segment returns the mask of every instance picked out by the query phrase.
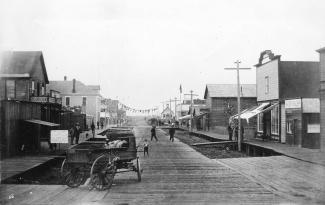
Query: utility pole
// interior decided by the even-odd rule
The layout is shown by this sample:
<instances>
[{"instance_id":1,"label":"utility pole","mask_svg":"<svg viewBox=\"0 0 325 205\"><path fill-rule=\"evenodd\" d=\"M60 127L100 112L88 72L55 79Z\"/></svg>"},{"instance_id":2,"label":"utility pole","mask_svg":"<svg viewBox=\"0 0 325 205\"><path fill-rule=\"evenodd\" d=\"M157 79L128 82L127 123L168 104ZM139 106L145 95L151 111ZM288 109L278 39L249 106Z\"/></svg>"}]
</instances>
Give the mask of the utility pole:
<instances>
[{"instance_id":1,"label":"utility pole","mask_svg":"<svg viewBox=\"0 0 325 205\"><path fill-rule=\"evenodd\" d=\"M174 111L175 121L176 119L176 106L177 98L175 96L174 100L175 106L175 113Z\"/></svg>"},{"instance_id":2,"label":"utility pole","mask_svg":"<svg viewBox=\"0 0 325 205\"><path fill-rule=\"evenodd\" d=\"M191 96L191 100L190 113L190 126L191 124L190 129L191 133L193 130L193 96L199 96L195 94L193 94L193 90L190 90L190 94L183 94L185 95L189 95Z\"/></svg>"},{"instance_id":3,"label":"utility pole","mask_svg":"<svg viewBox=\"0 0 325 205\"><path fill-rule=\"evenodd\" d=\"M252 68L239 68L239 64L242 63L238 60L235 62L233 62L237 65L236 68L224 68L227 70L236 70L237 72L237 98L238 120L238 150L240 153L241 149L242 140L241 131L241 110L240 93L240 85L239 70L248 70Z\"/></svg>"}]
</instances>

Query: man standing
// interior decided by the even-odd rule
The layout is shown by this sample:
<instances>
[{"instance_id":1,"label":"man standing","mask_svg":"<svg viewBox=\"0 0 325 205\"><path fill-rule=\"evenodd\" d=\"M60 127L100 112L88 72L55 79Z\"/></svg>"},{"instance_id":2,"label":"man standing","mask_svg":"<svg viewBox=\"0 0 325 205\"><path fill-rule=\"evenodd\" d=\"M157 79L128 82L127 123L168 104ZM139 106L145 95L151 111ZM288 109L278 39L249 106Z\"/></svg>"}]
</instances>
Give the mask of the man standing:
<instances>
[{"instance_id":1,"label":"man standing","mask_svg":"<svg viewBox=\"0 0 325 205\"><path fill-rule=\"evenodd\" d=\"M156 140L157 142L158 140L156 136L156 127L153 125L151 129L151 140L152 142L153 136Z\"/></svg>"},{"instance_id":2,"label":"man standing","mask_svg":"<svg viewBox=\"0 0 325 205\"><path fill-rule=\"evenodd\" d=\"M95 126L94 121L92 121L91 128L93 136L94 139L95 136Z\"/></svg>"},{"instance_id":3,"label":"man standing","mask_svg":"<svg viewBox=\"0 0 325 205\"><path fill-rule=\"evenodd\" d=\"M76 125L74 131L74 136L76 140L76 144L78 144L79 140L79 137L81 132L81 128L79 124L80 123L76 123Z\"/></svg>"}]
</instances>

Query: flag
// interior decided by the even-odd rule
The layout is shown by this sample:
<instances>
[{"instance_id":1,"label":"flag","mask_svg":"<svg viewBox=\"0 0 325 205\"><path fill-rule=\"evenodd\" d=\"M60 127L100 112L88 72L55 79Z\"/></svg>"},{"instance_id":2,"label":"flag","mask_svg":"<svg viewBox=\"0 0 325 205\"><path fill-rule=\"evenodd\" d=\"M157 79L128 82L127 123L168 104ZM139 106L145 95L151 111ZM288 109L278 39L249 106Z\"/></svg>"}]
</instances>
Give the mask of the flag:
<instances>
[{"instance_id":1,"label":"flag","mask_svg":"<svg viewBox=\"0 0 325 205\"><path fill-rule=\"evenodd\" d=\"M180 88L180 93L182 93L182 85L180 83L180 87L179 90Z\"/></svg>"}]
</instances>

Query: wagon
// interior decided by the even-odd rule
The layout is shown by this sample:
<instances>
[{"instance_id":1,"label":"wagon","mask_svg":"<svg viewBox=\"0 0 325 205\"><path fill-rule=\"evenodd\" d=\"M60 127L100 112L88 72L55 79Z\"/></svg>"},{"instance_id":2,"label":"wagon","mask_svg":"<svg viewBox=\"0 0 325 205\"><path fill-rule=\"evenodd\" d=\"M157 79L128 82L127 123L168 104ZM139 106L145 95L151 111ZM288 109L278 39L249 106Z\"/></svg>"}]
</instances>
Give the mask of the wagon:
<instances>
[{"instance_id":1,"label":"wagon","mask_svg":"<svg viewBox=\"0 0 325 205\"><path fill-rule=\"evenodd\" d=\"M129 130L107 130L106 133L110 137L114 137L115 139L122 140L126 142L122 147L116 148L105 148L106 138L92 138L86 141L71 147L67 150L66 157L61 166L61 176L64 184L68 185L70 187L77 187L84 183L89 179L89 186L98 190L102 190L110 188L113 182L114 177L116 173L127 172L132 171L136 172L138 181L141 181L141 170L139 157L137 155L137 149L134 134Z\"/></svg>"}]
</instances>

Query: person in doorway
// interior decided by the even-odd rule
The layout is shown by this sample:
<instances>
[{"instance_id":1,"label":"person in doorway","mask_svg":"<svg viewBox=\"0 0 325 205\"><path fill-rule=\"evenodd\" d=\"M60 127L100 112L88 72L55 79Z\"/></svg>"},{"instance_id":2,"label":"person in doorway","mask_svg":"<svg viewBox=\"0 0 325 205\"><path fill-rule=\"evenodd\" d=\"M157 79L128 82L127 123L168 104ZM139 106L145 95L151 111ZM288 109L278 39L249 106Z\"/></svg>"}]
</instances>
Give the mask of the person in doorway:
<instances>
[{"instance_id":1,"label":"person in doorway","mask_svg":"<svg viewBox=\"0 0 325 205\"><path fill-rule=\"evenodd\" d=\"M232 141L233 130L230 124L229 123L227 130L228 130L229 140L230 141Z\"/></svg>"},{"instance_id":2,"label":"person in doorway","mask_svg":"<svg viewBox=\"0 0 325 205\"><path fill-rule=\"evenodd\" d=\"M74 137L74 127L71 127L69 130L69 132L70 144L73 145Z\"/></svg>"},{"instance_id":3,"label":"person in doorway","mask_svg":"<svg viewBox=\"0 0 325 205\"><path fill-rule=\"evenodd\" d=\"M156 134L156 127L154 126L152 126L151 131L151 142L153 138L155 138L157 142L158 140Z\"/></svg>"},{"instance_id":4,"label":"person in doorway","mask_svg":"<svg viewBox=\"0 0 325 205\"><path fill-rule=\"evenodd\" d=\"M174 142L174 139L175 129L173 124L172 127L169 129L170 141Z\"/></svg>"},{"instance_id":5,"label":"person in doorway","mask_svg":"<svg viewBox=\"0 0 325 205\"><path fill-rule=\"evenodd\" d=\"M99 121L97 121L97 129L99 129Z\"/></svg>"},{"instance_id":6,"label":"person in doorway","mask_svg":"<svg viewBox=\"0 0 325 205\"><path fill-rule=\"evenodd\" d=\"M95 126L94 121L92 121L91 128L92 134L94 139L95 135Z\"/></svg>"},{"instance_id":7,"label":"person in doorway","mask_svg":"<svg viewBox=\"0 0 325 205\"><path fill-rule=\"evenodd\" d=\"M104 125L103 120L101 123L101 129L103 129Z\"/></svg>"},{"instance_id":8,"label":"person in doorway","mask_svg":"<svg viewBox=\"0 0 325 205\"><path fill-rule=\"evenodd\" d=\"M144 148L144 157L147 153L148 158L149 156L149 151L148 153L149 147L149 145L147 139L144 140L144 146L143 144Z\"/></svg>"},{"instance_id":9,"label":"person in doorway","mask_svg":"<svg viewBox=\"0 0 325 205\"><path fill-rule=\"evenodd\" d=\"M79 124L80 123L76 123L76 125L74 131L74 135L76 143L77 145L79 142L79 137L81 132L81 128Z\"/></svg>"}]
</instances>

